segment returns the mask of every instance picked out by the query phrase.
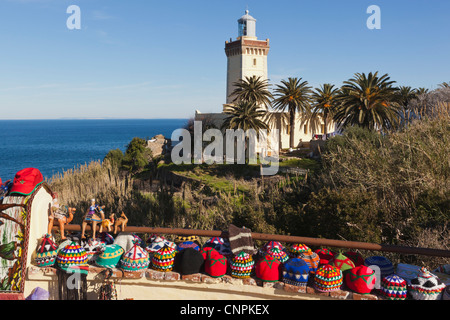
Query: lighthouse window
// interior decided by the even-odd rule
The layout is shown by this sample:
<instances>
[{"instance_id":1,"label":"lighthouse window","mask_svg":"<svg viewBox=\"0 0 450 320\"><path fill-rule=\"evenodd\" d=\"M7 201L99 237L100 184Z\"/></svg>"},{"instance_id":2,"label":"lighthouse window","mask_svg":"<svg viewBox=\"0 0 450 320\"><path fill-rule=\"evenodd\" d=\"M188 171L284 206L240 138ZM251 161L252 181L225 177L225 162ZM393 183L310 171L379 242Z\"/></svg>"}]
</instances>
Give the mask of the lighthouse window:
<instances>
[{"instance_id":1,"label":"lighthouse window","mask_svg":"<svg viewBox=\"0 0 450 320\"><path fill-rule=\"evenodd\" d=\"M257 62L257 59L253 59L253 66L256 66Z\"/></svg>"}]
</instances>

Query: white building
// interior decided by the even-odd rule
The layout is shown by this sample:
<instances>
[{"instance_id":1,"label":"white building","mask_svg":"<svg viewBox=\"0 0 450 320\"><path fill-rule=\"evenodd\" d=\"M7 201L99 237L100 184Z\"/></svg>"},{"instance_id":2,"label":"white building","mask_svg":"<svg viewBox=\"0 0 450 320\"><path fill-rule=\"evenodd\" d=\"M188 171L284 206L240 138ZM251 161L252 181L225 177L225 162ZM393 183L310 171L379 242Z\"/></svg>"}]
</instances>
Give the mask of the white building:
<instances>
[{"instance_id":1,"label":"white building","mask_svg":"<svg viewBox=\"0 0 450 320\"><path fill-rule=\"evenodd\" d=\"M231 104L233 100L231 94L235 89L233 84L241 79L254 75L259 76L263 79L269 80L268 75L268 66L267 59L269 52L269 39L263 40L258 40L256 33L256 19L251 16L247 10L243 16L238 21L238 37L234 41L231 39L225 42L225 51L227 58L227 74L226 103L223 105L221 113L202 113L196 109L195 116L195 120L213 122L219 129L227 115L223 111L227 104ZM324 130L323 124L319 126L318 131L312 133L310 124L302 123L300 114L297 114L294 137L296 143L296 147L300 147L303 142L308 142L315 137L321 137ZM281 113L271 112L276 120L272 125L279 130L280 149L285 149L289 148L290 129L281 119ZM329 124L327 132L331 134L334 130L334 124Z\"/></svg>"}]
</instances>

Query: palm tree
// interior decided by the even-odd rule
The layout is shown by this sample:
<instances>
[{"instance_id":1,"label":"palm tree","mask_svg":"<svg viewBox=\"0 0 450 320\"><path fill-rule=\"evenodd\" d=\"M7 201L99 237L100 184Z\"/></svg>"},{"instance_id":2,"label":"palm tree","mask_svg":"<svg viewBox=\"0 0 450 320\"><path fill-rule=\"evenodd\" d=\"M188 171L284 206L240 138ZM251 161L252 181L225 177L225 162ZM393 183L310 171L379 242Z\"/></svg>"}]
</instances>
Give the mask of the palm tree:
<instances>
[{"instance_id":1,"label":"palm tree","mask_svg":"<svg viewBox=\"0 0 450 320\"><path fill-rule=\"evenodd\" d=\"M235 89L230 95L234 97L233 102L236 103L241 101L245 101L256 104L258 106L263 107L267 110L270 105L271 101L273 97L268 88L269 88L268 80L264 79L260 76L254 76L249 77L245 77L245 79L241 79L233 84Z\"/></svg>"},{"instance_id":2,"label":"palm tree","mask_svg":"<svg viewBox=\"0 0 450 320\"><path fill-rule=\"evenodd\" d=\"M241 129L245 131L252 129L258 132L263 129L269 130L268 124L263 120L267 112L266 110L260 108L256 103L247 101L241 101L236 105L231 105L226 107L224 113L228 115L224 120L221 129ZM250 159L250 150L248 150L248 141L249 137L246 135L245 142L245 148L248 152L248 157L246 157L245 162L248 163Z\"/></svg>"},{"instance_id":3,"label":"palm tree","mask_svg":"<svg viewBox=\"0 0 450 320\"><path fill-rule=\"evenodd\" d=\"M253 102L245 101L241 101L236 105L231 105L226 107L224 113L228 115L224 120L221 129L242 129L245 131L249 129L253 129L257 131L261 129L269 129L267 123L262 120L266 114L266 111L261 109L258 105Z\"/></svg>"},{"instance_id":4,"label":"palm tree","mask_svg":"<svg viewBox=\"0 0 450 320\"><path fill-rule=\"evenodd\" d=\"M288 80L282 80L280 85L276 85L275 94L275 98L273 101L273 107L275 111L283 112L283 113L287 111L289 115L288 117L290 133L290 147L295 149L294 133L296 114L297 112L302 114L302 119L308 119L311 110L310 105L310 99L311 87L309 86L307 81L302 81L302 78L288 78Z\"/></svg>"},{"instance_id":5,"label":"palm tree","mask_svg":"<svg viewBox=\"0 0 450 320\"><path fill-rule=\"evenodd\" d=\"M392 128L398 123L398 104L396 100L398 88L393 87L394 81L390 81L390 77L386 74L380 77L378 76L378 72L373 73L371 72L367 75L362 73L356 73L354 78L344 82L339 97L339 104L332 119L343 127L357 125L367 128L380 130Z\"/></svg>"},{"instance_id":6,"label":"palm tree","mask_svg":"<svg viewBox=\"0 0 450 320\"><path fill-rule=\"evenodd\" d=\"M415 99L417 96L417 90L412 88L409 86L400 86L399 88L398 86L397 99L398 103L406 110L411 100Z\"/></svg>"},{"instance_id":7,"label":"palm tree","mask_svg":"<svg viewBox=\"0 0 450 320\"><path fill-rule=\"evenodd\" d=\"M438 87L443 88L450 88L450 82L444 82L438 85L440 86Z\"/></svg>"},{"instance_id":8,"label":"palm tree","mask_svg":"<svg viewBox=\"0 0 450 320\"><path fill-rule=\"evenodd\" d=\"M324 125L324 131L323 133L325 137L327 136L329 123L333 120L333 116L334 110L337 104L337 98L339 93L339 89L334 87L334 85L328 84L323 84L320 88L316 88L311 97L312 99L312 111L311 116L309 122L312 130L314 131L316 127L320 124L320 120L322 120Z\"/></svg>"}]
</instances>

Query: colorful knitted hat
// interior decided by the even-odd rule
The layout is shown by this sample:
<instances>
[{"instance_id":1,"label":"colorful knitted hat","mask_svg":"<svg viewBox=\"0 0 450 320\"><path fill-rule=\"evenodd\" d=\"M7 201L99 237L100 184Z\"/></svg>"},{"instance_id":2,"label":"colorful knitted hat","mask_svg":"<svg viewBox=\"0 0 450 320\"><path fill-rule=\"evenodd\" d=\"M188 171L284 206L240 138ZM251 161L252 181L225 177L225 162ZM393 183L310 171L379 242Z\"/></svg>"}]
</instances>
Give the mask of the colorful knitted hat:
<instances>
[{"instance_id":1,"label":"colorful knitted hat","mask_svg":"<svg viewBox=\"0 0 450 320\"><path fill-rule=\"evenodd\" d=\"M302 259L298 258L294 258L289 260L283 265L282 278L283 282L291 285L298 286L306 286L308 281L309 275L309 267L306 262Z\"/></svg>"},{"instance_id":2,"label":"colorful knitted hat","mask_svg":"<svg viewBox=\"0 0 450 320\"><path fill-rule=\"evenodd\" d=\"M344 255L340 253L339 253L333 257L329 263L330 265L338 267L342 272L344 274L349 270L355 268L353 261Z\"/></svg>"},{"instance_id":3,"label":"colorful knitted hat","mask_svg":"<svg viewBox=\"0 0 450 320\"><path fill-rule=\"evenodd\" d=\"M345 283L348 288L353 291L357 293L364 294L369 294L375 286L376 278L375 271L365 266L359 266L348 270L344 276Z\"/></svg>"},{"instance_id":4,"label":"colorful knitted hat","mask_svg":"<svg viewBox=\"0 0 450 320\"><path fill-rule=\"evenodd\" d=\"M150 261L147 253L142 247L138 245L140 240L136 239L132 248L122 255L120 262L121 268L126 272L134 272L142 270L148 268Z\"/></svg>"},{"instance_id":5,"label":"colorful knitted hat","mask_svg":"<svg viewBox=\"0 0 450 320\"><path fill-rule=\"evenodd\" d=\"M407 282L402 278L395 274L391 274L383 278L380 285L380 292L383 297L388 300L406 300L407 296Z\"/></svg>"},{"instance_id":6,"label":"colorful knitted hat","mask_svg":"<svg viewBox=\"0 0 450 320\"><path fill-rule=\"evenodd\" d=\"M105 249L106 245L107 244L103 243L100 239L94 239L90 238L84 245L83 248L86 252L88 256L88 263L94 263L98 255L99 254Z\"/></svg>"},{"instance_id":7,"label":"colorful knitted hat","mask_svg":"<svg viewBox=\"0 0 450 320\"><path fill-rule=\"evenodd\" d=\"M315 253L310 250L309 251L303 252L299 254L298 258L300 258L304 260L308 265L310 269L310 273L314 274L319 266L320 260L319 256Z\"/></svg>"},{"instance_id":8,"label":"colorful knitted hat","mask_svg":"<svg viewBox=\"0 0 450 320\"><path fill-rule=\"evenodd\" d=\"M213 248L221 254L225 256L228 256L232 254L230 245L228 239L225 239L221 237L213 237L209 239L208 239L204 245L203 247L211 247Z\"/></svg>"},{"instance_id":9,"label":"colorful knitted hat","mask_svg":"<svg viewBox=\"0 0 450 320\"><path fill-rule=\"evenodd\" d=\"M397 266L397 271L394 273L408 282L409 284L412 279L417 278L421 268L419 266L407 264L399 263Z\"/></svg>"},{"instance_id":10,"label":"colorful knitted hat","mask_svg":"<svg viewBox=\"0 0 450 320\"><path fill-rule=\"evenodd\" d=\"M60 269L65 271L72 270L87 274L88 268L88 257L86 251L79 245L75 242L73 242L66 246L58 252L56 260L57 264Z\"/></svg>"},{"instance_id":11,"label":"colorful knitted hat","mask_svg":"<svg viewBox=\"0 0 450 320\"><path fill-rule=\"evenodd\" d=\"M363 265L364 265L364 260L361 254L357 252L353 251L348 251L343 254L348 258L352 260L356 268L357 267Z\"/></svg>"},{"instance_id":12,"label":"colorful knitted hat","mask_svg":"<svg viewBox=\"0 0 450 320\"><path fill-rule=\"evenodd\" d=\"M255 263L251 255L243 251L241 251L241 252L233 257L231 263L230 267L231 271L231 276L237 278L248 278L250 277L254 267Z\"/></svg>"},{"instance_id":13,"label":"colorful knitted hat","mask_svg":"<svg viewBox=\"0 0 450 320\"><path fill-rule=\"evenodd\" d=\"M176 249L177 247L175 243L170 241L159 237L157 238L144 249L149 253L150 257L156 252L161 249L165 246L169 247L173 249Z\"/></svg>"},{"instance_id":14,"label":"colorful knitted hat","mask_svg":"<svg viewBox=\"0 0 450 320\"><path fill-rule=\"evenodd\" d=\"M328 264L333 257L334 257L335 253L334 253L328 249L324 248L322 248L314 251L319 257L320 258L319 265L323 265Z\"/></svg>"},{"instance_id":15,"label":"colorful knitted hat","mask_svg":"<svg viewBox=\"0 0 450 320\"><path fill-rule=\"evenodd\" d=\"M292 244L288 249L289 256L292 258L296 258L302 253L308 252L312 250L307 246L303 244Z\"/></svg>"},{"instance_id":16,"label":"colorful knitted hat","mask_svg":"<svg viewBox=\"0 0 450 320\"><path fill-rule=\"evenodd\" d=\"M196 249L189 247L177 252L174 259L174 270L182 275L188 275L198 273L200 273L204 263L204 258L202 254Z\"/></svg>"},{"instance_id":17,"label":"colorful knitted hat","mask_svg":"<svg viewBox=\"0 0 450 320\"><path fill-rule=\"evenodd\" d=\"M340 288L343 283L343 278L341 270L339 268L329 265L323 265L318 268L316 273L314 279L313 285L315 289L321 292L328 292L340 290Z\"/></svg>"},{"instance_id":18,"label":"colorful knitted hat","mask_svg":"<svg viewBox=\"0 0 450 320\"><path fill-rule=\"evenodd\" d=\"M103 250L97 257L95 261L95 264L100 267L109 268L116 268L119 264L121 258L124 253L124 250L120 245L116 244L109 244L111 245L106 245Z\"/></svg>"},{"instance_id":19,"label":"colorful knitted hat","mask_svg":"<svg viewBox=\"0 0 450 320\"><path fill-rule=\"evenodd\" d=\"M288 260L289 260L289 257L287 253L278 247L272 247L274 248L270 248L267 250L267 254L277 259L279 262L284 263Z\"/></svg>"},{"instance_id":20,"label":"colorful knitted hat","mask_svg":"<svg viewBox=\"0 0 450 320\"><path fill-rule=\"evenodd\" d=\"M194 235L190 236L184 236L180 235L175 238L174 242L177 244L188 241L195 242L198 244L200 243L199 241L199 237Z\"/></svg>"},{"instance_id":21,"label":"colorful knitted hat","mask_svg":"<svg viewBox=\"0 0 450 320\"><path fill-rule=\"evenodd\" d=\"M110 234L106 232L102 232L100 235L100 241L106 245L109 245L114 243L114 239Z\"/></svg>"},{"instance_id":22,"label":"colorful knitted hat","mask_svg":"<svg viewBox=\"0 0 450 320\"><path fill-rule=\"evenodd\" d=\"M284 248L283 246L280 242L276 241L269 241L262 247L263 251L267 252L269 250L273 248L278 248L279 250L283 250Z\"/></svg>"},{"instance_id":23,"label":"colorful knitted hat","mask_svg":"<svg viewBox=\"0 0 450 320\"><path fill-rule=\"evenodd\" d=\"M53 242L52 237L50 234L45 234L37 250L36 262L39 267L42 267L53 266L55 263L58 251L57 249L58 249L55 243Z\"/></svg>"},{"instance_id":24,"label":"colorful knitted hat","mask_svg":"<svg viewBox=\"0 0 450 320\"><path fill-rule=\"evenodd\" d=\"M268 282L274 282L279 281L281 274L282 268L281 270L282 265L280 261L275 257L268 254L262 259L258 260L255 266L255 274L257 278L263 281ZM278 250L278 248L273 248Z\"/></svg>"},{"instance_id":25,"label":"colorful knitted hat","mask_svg":"<svg viewBox=\"0 0 450 320\"><path fill-rule=\"evenodd\" d=\"M381 279L389 275L394 273L394 268L392 262L388 259L382 256L373 256L366 258L364 262L364 265L373 269L376 273L377 271L375 267L377 267L380 269L380 275Z\"/></svg>"},{"instance_id":26,"label":"colorful knitted hat","mask_svg":"<svg viewBox=\"0 0 450 320\"><path fill-rule=\"evenodd\" d=\"M152 259L152 266L151 264L152 269L159 271L167 272L168 271L172 271L174 263L174 259L177 252L174 248L168 246L164 246L153 254Z\"/></svg>"},{"instance_id":27,"label":"colorful knitted hat","mask_svg":"<svg viewBox=\"0 0 450 320\"><path fill-rule=\"evenodd\" d=\"M177 245L177 250L180 251L187 248L192 248L198 251L200 250L200 248L198 244L194 242L190 241L184 241L186 242L182 242Z\"/></svg>"},{"instance_id":28,"label":"colorful knitted hat","mask_svg":"<svg viewBox=\"0 0 450 320\"><path fill-rule=\"evenodd\" d=\"M210 247L202 248L202 254L204 258L204 269L205 273L214 278L221 277L226 274L227 270L227 259L215 249Z\"/></svg>"},{"instance_id":29,"label":"colorful knitted hat","mask_svg":"<svg viewBox=\"0 0 450 320\"><path fill-rule=\"evenodd\" d=\"M415 301L416 300L439 300L442 298L443 292L446 286L438 277L428 271L426 268L422 267L417 277L411 280L411 282L408 286L408 290Z\"/></svg>"}]
</instances>

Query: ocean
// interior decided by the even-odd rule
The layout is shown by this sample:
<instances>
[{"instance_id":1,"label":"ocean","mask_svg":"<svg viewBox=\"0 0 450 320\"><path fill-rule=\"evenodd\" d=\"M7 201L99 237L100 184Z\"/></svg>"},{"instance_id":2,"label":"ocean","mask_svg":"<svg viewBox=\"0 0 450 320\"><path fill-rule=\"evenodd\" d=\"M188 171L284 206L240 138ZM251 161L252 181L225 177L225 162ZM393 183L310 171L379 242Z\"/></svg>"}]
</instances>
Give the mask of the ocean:
<instances>
[{"instance_id":1,"label":"ocean","mask_svg":"<svg viewBox=\"0 0 450 320\"><path fill-rule=\"evenodd\" d=\"M22 169L32 167L39 169L44 177L50 178L54 174L97 160L102 160L111 149L119 149L125 152L127 144L135 137L150 138L158 134L170 138L174 130L184 127L188 119L109 119L107 120L0 120L0 177L4 182L9 179L13 179L16 173Z\"/></svg>"}]
</instances>

